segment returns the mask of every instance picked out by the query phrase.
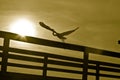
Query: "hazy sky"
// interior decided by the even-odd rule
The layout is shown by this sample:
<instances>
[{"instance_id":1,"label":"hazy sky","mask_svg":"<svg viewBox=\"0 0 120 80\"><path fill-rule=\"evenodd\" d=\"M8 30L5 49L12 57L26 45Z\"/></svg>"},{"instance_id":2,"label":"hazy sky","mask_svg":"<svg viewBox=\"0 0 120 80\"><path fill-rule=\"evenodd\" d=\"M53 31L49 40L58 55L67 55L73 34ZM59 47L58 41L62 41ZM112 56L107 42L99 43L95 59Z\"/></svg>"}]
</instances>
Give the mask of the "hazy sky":
<instances>
[{"instance_id":1,"label":"hazy sky","mask_svg":"<svg viewBox=\"0 0 120 80\"><path fill-rule=\"evenodd\" d=\"M67 40L66 41L66 42L76 44L88 46L98 48L115 51L120 51L120 45L117 44L117 42L120 38L119 33L120 35L120 30L119 32L120 26L120 9L119 11L120 5L120 0L50 0L52 1L48 0L0 0L0 29L3 30L8 30L9 28L10 23L16 19L23 17L27 18L31 20L35 23L37 32L37 37L48 39L55 40L59 41L59 39L55 38L52 36L50 31L44 29L39 26L38 22L41 21L45 22L45 23L53 28L59 32L60 32L76 28L77 27L79 27L79 30L78 30L70 35L69 35ZM41 35L42 33L42 37Z\"/></svg>"},{"instance_id":2,"label":"hazy sky","mask_svg":"<svg viewBox=\"0 0 120 80\"><path fill-rule=\"evenodd\" d=\"M28 19L34 23L35 25L36 33L35 37L43 38L57 41L61 41L59 39L53 36L51 32L39 26L38 22L41 21L45 23L53 28L57 31L60 32L73 29L77 27L79 27L79 29L73 33L68 36L67 35L68 39L67 38L66 43L78 44L79 45L89 46L94 48L98 48L107 50L116 51L120 51L120 45L117 43L120 39L119 35L120 33L119 28L120 30L120 14L120 9L119 11L120 5L119 6L120 2L119 0L50 0L52 1L46 0L10 0L0 0L0 30L10 31L10 24L14 22L16 20L20 18L24 18Z\"/></svg>"},{"instance_id":3,"label":"hazy sky","mask_svg":"<svg viewBox=\"0 0 120 80\"><path fill-rule=\"evenodd\" d=\"M87 46L95 48L105 49L106 50L115 51L119 52L120 50L120 45L118 44L118 40L120 40L120 0L0 0L0 30L9 31L10 27L9 25L14 21L20 18L24 18L28 19L34 23L35 25L36 35L33 35L36 37L48 39L57 41L61 41L60 40L53 36L50 31L46 30L43 28L39 26L38 22L40 21L44 22L48 25L55 29L56 31L60 32L76 28L77 27L79 27L79 29L75 32L68 36L67 37L66 43L70 43L75 44Z\"/></svg>"}]
</instances>

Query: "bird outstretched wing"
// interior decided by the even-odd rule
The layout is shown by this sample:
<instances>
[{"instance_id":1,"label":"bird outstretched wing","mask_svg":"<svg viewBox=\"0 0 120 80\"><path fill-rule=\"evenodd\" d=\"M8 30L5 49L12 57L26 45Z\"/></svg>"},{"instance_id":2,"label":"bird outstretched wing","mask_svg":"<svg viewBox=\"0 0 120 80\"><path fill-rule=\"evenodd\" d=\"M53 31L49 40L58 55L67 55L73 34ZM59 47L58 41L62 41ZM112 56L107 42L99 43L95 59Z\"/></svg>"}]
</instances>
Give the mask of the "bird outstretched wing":
<instances>
[{"instance_id":1,"label":"bird outstretched wing","mask_svg":"<svg viewBox=\"0 0 120 80\"><path fill-rule=\"evenodd\" d=\"M55 30L51 28L42 22L39 22L39 23L42 27L47 29L51 31L53 31Z\"/></svg>"},{"instance_id":2,"label":"bird outstretched wing","mask_svg":"<svg viewBox=\"0 0 120 80\"><path fill-rule=\"evenodd\" d=\"M59 34L63 36L68 35L77 30L79 27L76 28L72 30L70 30Z\"/></svg>"}]
</instances>

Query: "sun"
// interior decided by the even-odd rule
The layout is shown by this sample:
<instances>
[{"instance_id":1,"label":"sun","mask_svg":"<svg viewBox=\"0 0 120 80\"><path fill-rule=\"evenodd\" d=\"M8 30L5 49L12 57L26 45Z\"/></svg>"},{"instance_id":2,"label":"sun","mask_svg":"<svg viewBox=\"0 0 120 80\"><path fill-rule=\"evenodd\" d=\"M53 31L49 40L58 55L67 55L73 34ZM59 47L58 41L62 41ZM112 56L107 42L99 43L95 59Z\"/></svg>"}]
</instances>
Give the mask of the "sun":
<instances>
[{"instance_id":1,"label":"sun","mask_svg":"<svg viewBox=\"0 0 120 80\"><path fill-rule=\"evenodd\" d=\"M16 20L12 23L11 23L10 27L10 31L18 34L22 36L35 36L35 31L36 33L35 29L35 25L30 21L27 19L23 18L21 19Z\"/></svg>"}]
</instances>

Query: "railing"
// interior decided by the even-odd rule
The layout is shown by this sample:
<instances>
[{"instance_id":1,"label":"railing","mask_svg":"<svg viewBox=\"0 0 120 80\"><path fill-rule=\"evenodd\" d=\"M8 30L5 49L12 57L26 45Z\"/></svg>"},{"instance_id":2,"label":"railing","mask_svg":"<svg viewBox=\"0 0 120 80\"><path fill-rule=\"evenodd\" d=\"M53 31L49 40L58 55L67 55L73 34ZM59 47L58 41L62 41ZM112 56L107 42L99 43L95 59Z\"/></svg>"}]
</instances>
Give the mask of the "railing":
<instances>
[{"instance_id":1,"label":"railing","mask_svg":"<svg viewBox=\"0 0 120 80\"><path fill-rule=\"evenodd\" d=\"M30 37L26 36L25 39L21 38L19 35L12 33L0 31L0 36L2 40L3 38L3 46L0 46L1 53L0 56L2 59L0 63L1 65L0 80L63 80L86 80L90 79L88 77L89 75L94 76L95 76L95 80L102 80L99 78L103 77L107 77L115 79L120 79L120 66L119 62L115 63L106 62L106 61L90 60L89 58L89 54L94 54L101 55L105 57L111 57L117 59L119 59L120 57L120 53L109 51L98 49L88 47L84 46L76 45L72 44L64 43L53 41L38 38ZM55 54L39 51L28 50L26 49L22 49L10 47L10 41L12 40L17 41L24 42L32 44L48 46L54 48L69 50L74 51L83 52L83 59L81 58L79 58L67 56ZM6 69L8 69L8 66L23 68L28 69L34 69L39 71L39 70L43 71L41 75L35 75L23 73L19 73L15 71L10 72ZM50 76L48 75L48 71L52 71L59 72L75 74L82 75L82 77L78 78L69 78L70 74L67 78L63 77ZM37 65L25 64L18 62L19 63L9 62L8 59L20 60L25 61L31 62L42 63L43 65L41 66ZM67 67L73 67L70 69L56 67L48 66L49 64L54 65L62 66ZM115 73L117 74L103 73L99 72L101 71L105 71ZM80 71L82 70L74 70L72 68L82 69L84 70ZM90 69L95 71L96 72L91 72L87 71ZM34 57L30 57L32 56L38 56L42 58ZM23 56L25 55L32 55L30 56ZM78 56L80 54L79 52ZM73 53L76 54L78 53ZM13 53L15 54L12 54ZM19 54L21 55L18 55Z\"/></svg>"}]
</instances>

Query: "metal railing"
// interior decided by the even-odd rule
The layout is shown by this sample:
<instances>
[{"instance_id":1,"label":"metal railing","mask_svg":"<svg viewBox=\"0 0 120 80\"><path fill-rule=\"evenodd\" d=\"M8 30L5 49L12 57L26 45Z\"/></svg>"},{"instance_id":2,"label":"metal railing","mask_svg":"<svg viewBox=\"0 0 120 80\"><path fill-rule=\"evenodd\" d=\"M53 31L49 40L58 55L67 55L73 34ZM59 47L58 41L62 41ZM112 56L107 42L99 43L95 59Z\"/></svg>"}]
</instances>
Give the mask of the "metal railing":
<instances>
[{"instance_id":1,"label":"metal railing","mask_svg":"<svg viewBox=\"0 0 120 80\"><path fill-rule=\"evenodd\" d=\"M61 79L65 80L88 80L88 75L95 76L95 78L96 80L100 80L100 77L107 77L111 78L120 79L120 66L119 62L117 63L112 63L104 61L90 60L89 59L89 54L94 54L101 55L109 57L113 57L119 59L120 57L120 53L104 50L94 48L83 46L71 44L58 42L49 40L32 37L26 36L24 40L22 37L17 34L12 33L8 32L0 31L0 38L3 38L3 46L0 46L1 53L0 56L2 58L1 63L0 61L1 67L0 78L4 80L6 79L10 80L16 80L17 77L17 80L23 80L24 78L30 80L61 80ZM49 46L53 48L57 48L70 50L75 51L83 52L83 59L79 58L72 57L68 56L61 55L48 53L46 52L29 50L10 47L10 42L11 40L23 42L40 45ZM22 73L11 72L7 71L7 67L10 66L16 67L33 69L42 70L42 75L20 74ZM82 75L81 79L80 78L78 79L66 78L62 77L48 76L47 73L49 71L53 71L67 73L77 74L81 74ZM33 65L18 63L8 62L8 59L22 60L25 61L41 63L44 65L42 66L37 65ZM80 68L84 69L82 71L76 70L68 69L53 67L49 67L48 64L58 65L63 66L76 68ZM102 73L99 71L106 71L115 73L119 73L118 74ZM29 56L22 56L24 55L28 54L26 55L40 56L44 58L33 57ZM90 69L95 70L95 72L91 72L87 71ZM24 54L22 55L9 54L12 53L12 52L18 54ZM50 59L50 58L54 58L55 59ZM56 60L59 59L61 60Z\"/></svg>"}]
</instances>

